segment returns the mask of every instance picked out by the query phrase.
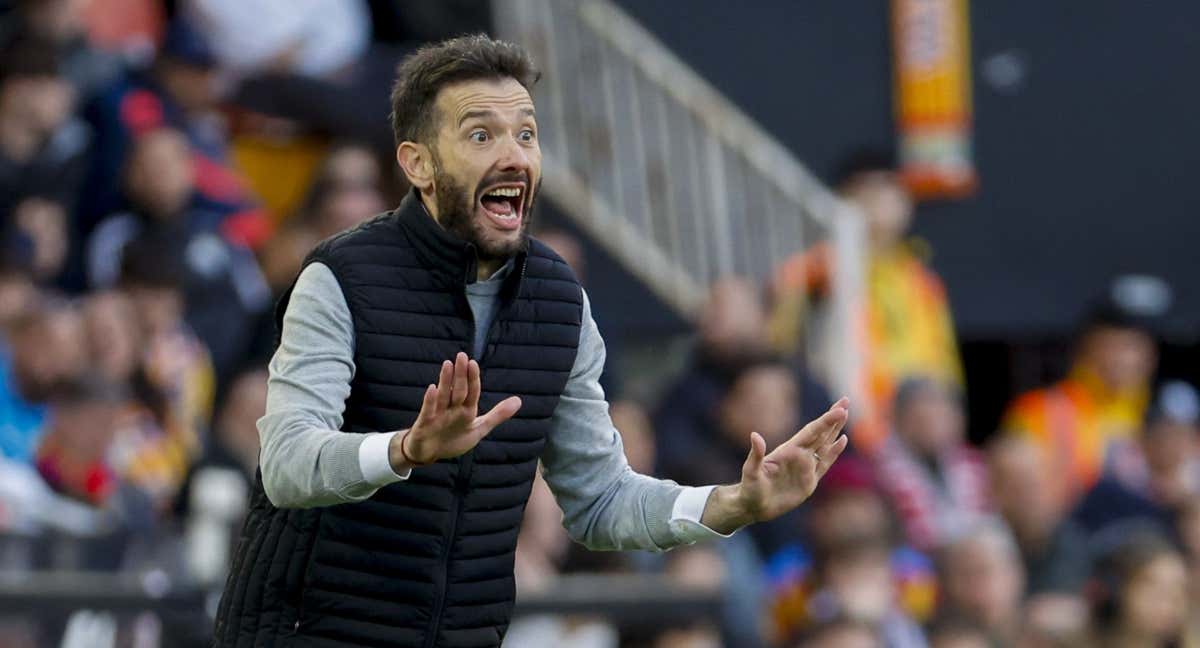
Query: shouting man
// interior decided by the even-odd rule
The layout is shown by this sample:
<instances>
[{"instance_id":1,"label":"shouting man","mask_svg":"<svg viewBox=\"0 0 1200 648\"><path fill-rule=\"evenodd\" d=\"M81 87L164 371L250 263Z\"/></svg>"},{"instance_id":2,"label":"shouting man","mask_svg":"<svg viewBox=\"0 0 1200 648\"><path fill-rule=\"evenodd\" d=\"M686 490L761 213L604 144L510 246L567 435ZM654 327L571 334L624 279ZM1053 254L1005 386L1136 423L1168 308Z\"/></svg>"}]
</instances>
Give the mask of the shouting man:
<instances>
[{"instance_id":1,"label":"shouting man","mask_svg":"<svg viewBox=\"0 0 1200 648\"><path fill-rule=\"evenodd\" d=\"M848 416L845 399L768 454L763 437L753 433L739 484L690 488L636 474L628 466L598 383L606 354L584 293L565 262L526 232L541 178L540 137L530 90L540 74L522 48L482 36L467 36L420 49L402 63L391 100L397 162L413 188L397 209L319 244L279 308L281 340L270 367L267 413L259 422L262 445L260 475L216 620L217 646L378 646L475 648L501 645L514 603L513 557L522 516L539 461L573 539L597 550L665 550L779 516L804 501L848 442L839 433Z\"/></svg>"}]
</instances>

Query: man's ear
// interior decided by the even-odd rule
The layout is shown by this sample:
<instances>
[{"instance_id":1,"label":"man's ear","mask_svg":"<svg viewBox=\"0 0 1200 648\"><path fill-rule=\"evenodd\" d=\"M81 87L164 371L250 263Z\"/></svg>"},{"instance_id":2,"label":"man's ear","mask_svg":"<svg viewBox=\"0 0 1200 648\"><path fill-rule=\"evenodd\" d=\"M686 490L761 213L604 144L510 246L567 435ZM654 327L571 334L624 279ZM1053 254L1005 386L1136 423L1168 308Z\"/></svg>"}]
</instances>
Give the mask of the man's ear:
<instances>
[{"instance_id":1,"label":"man's ear","mask_svg":"<svg viewBox=\"0 0 1200 648\"><path fill-rule=\"evenodd\" d=\"M409 183L420 191L426 193L432 187L434 180L434 165L431 151L427 145L409 141L404 141L398 147L396 153L396 159L405 176Z\"/></svg>"}]
</instances>

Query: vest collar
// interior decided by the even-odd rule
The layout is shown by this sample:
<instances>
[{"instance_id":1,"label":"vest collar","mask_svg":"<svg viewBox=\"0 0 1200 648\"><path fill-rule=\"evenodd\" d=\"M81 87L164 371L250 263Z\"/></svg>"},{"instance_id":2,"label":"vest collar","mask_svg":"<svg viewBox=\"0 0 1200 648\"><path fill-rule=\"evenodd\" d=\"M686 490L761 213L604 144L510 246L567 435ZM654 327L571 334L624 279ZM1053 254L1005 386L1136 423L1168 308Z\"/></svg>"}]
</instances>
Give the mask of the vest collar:
<instances>
[{"instance_id":1,"label":"vest collar","mask_svg":"<svg viewBox=\"0 0 1200 648\"><path fill-rule=\"evenodd\" d=\"M404 198L394 212L401 226L406 230L418 256L431 268L461 278L464 285L477 282L478 258L475 245L446 230L429 213L420 199L417 190L413 189ZM512 259L513 269L506 278L506 289L510 286L515 291L523 278L528 248L528 244Z\"/></svg>"}]
</instances>

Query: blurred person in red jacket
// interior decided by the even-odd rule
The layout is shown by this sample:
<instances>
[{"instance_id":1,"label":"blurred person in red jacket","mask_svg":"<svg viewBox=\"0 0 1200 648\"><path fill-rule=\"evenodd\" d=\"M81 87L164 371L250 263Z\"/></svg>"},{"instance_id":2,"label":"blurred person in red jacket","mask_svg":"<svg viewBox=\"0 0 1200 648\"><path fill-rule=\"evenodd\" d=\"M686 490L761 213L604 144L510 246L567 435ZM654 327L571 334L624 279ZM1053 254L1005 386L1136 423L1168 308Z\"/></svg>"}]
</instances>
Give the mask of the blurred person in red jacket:
<instances>
[{"instance_id":1,"label":"blurred person in red jacket","mask_svg":"<svg viewBox=\"0 0 1200 648\"><path fill-rule=\"evenodd\" d=\"M868 246L861 304L857 304L856 339L862 350L861 392L866 401L854 421L854 442L859 451L870 453L880 446L888 434L889 408L901 380L911 375L929 376L961 389L963 377L951 313L943 284L921 253L921 246L905 241L914 213L913 198L901 182L892 155L876 151L861 151L851 156L838 171L835 183L839 195L857 208L865 218ZM830 293L834 259L829 242L796 253L776 269L773 285L775 306L771 318L771 332L777 346L786 352L799 349L806 302L825 298Z\"/></svg>"},{"instance_id":2,"label":"blurred person in red jacket","mask_svg":"<svg viewBox=\"0 0 1200 648\"><path fill-rule=\"evenodd\" d=\"M1061 477L1055 485L1059 497L1069 503L1091 488L1101 477L1107 454L1114 441L1132 439L1140 427L1150 396L1150 383L1157 366L1158 352L1153 334L1155 319L1166 308L1139 296L1137 283L1116 282L1111 292L1092 308L1078 337L1073 364L1067 376L1057 383L1019 396L1008 408L1001 426L1004 433L1025 435L1044 449L1050 460L1052 473Z\"/></svg>"},{"instance_id":3,"label":"blurred person in red jacket","mask_svg":"<svg viewBox=\"0 0 1200 648\"><path fill-rule=\"evenodd\" d=\"M950 387L933 378L913 377L902 382L895 394L893 433L878 450L874 460L880 485L898 514L909 543L921 550L933 550L988 510L986 466L978 452L969 446L965 438L965 418L960 396Z\"/></svg>"},{"instance_id":4,"label":"blurred person in red jacket","mask_svg":"<svg viewBox=\"0 0 1200 648\"><path fill-rule=\"evenodd\" d=\"M57 491L96 506L104 505L117 488L118 478L109 465L108 454L115 434L118 412L125 395L121 387L96 375L90 375L65 383L57 388L51 400L50 423L37 451L36 465L46 482Z\"/></svg>"}]
</instances>

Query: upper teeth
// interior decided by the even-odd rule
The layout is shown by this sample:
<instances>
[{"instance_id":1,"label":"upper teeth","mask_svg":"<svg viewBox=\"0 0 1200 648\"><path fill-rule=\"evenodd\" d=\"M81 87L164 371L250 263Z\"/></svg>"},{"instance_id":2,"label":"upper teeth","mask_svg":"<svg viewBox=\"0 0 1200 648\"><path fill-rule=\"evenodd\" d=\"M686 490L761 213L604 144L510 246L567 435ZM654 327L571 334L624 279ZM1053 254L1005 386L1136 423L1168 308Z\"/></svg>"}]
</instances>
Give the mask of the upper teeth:
<instances>
[{"instance_id":1,"label":"upper teeth","mask_svg":"<svg viewBox=\"0 0 1200 648\"><path fill-rule=\"evenodd\" d=\"M513 197L520 196L521 190L515 187L511 187L507 188L498 188L488 192L488 196Z\"/></svg>"}]
</instances>

